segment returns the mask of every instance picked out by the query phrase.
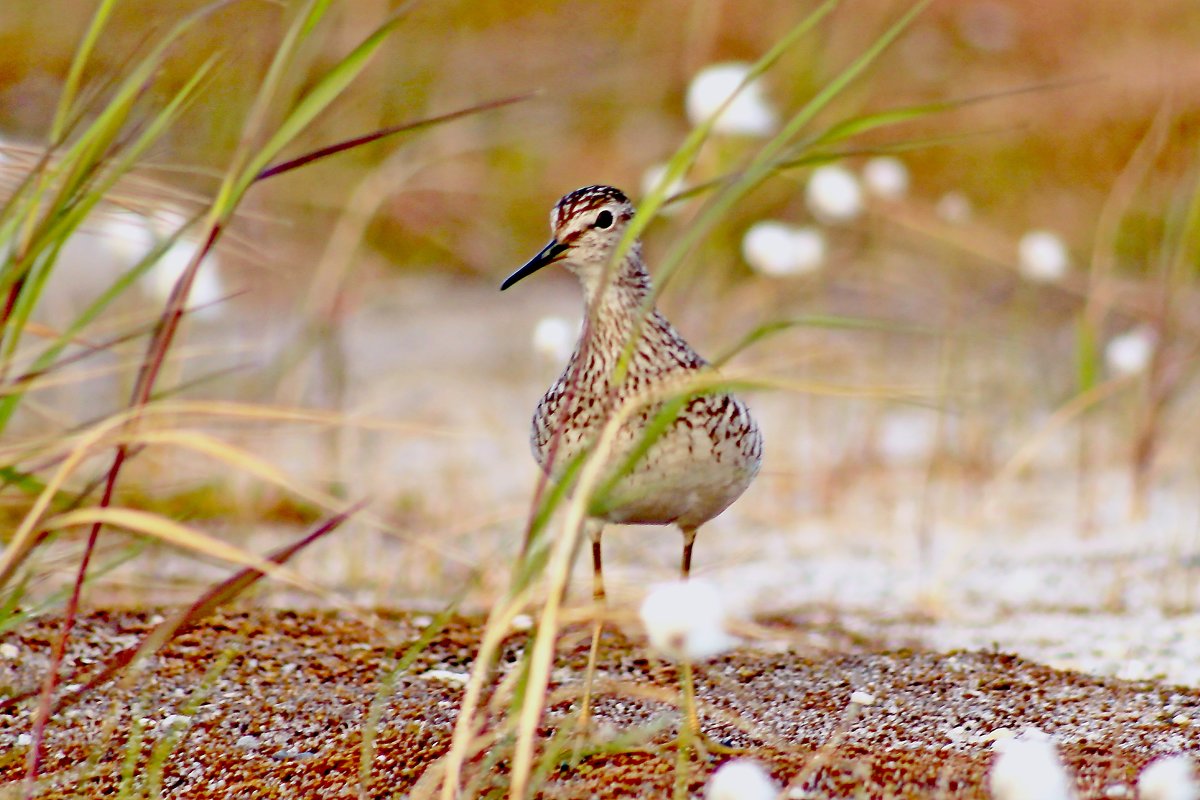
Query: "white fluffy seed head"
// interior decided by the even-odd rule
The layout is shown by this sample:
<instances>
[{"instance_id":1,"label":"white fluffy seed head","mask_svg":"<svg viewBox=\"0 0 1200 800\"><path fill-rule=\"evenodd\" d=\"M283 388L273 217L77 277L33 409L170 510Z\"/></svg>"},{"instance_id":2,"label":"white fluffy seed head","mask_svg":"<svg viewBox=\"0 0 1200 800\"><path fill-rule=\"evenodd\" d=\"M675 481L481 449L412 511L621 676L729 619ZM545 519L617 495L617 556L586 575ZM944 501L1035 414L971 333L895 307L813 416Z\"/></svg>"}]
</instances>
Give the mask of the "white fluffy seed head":
<instances>
[{"instance_id":1,"label":"white fluffy seed head","mask_svg":"<svg viewBox=\"0 0 1200 800\"><path fill-rule=\"evenodd\" d=\"M749 65L739 62L727 62L707 66L699 71L689 85L686 97L686 111L692 126L698 126L715 115L722 104L738 89L749 74ZM714 123L712 131L719 134L761 136L769 135L776 127L776 114L764 96L760 80L754 80L741 89Z\"/></svg>"},{"instance_id":2,"label":"white fluffy seed head","mask_svg":"<svg viewBox=\"0 0 1200 800\"><path fill-rule=\"evenodd\" d=\"M1070 258L1066 245L1058 234L1045 230L1032 230L1023 235L1018 244L1018 264L1021 275L1032 282L1043 283L1055 283L1065 278L1070 268Z\"/></svg>"},{"instance_id":3,"label":"white fluffy seed head","mask_svg":"<svg viewBox=\"0 0 1200 800\"><path fill-rule=\"evenodd\" d=\"M869 193L883 200L893 201L901 199L907 195L910 183L909 172L903 161L893 156L878 156L868 160L863 167L863 182Z\"/></svg>"},{"instance_id":4,"label":"white fluffy seed head","mask_svg":"<svg viewBox=\"0 0 1200 800\"><path fill-rule=\"evenodd\" d=\"M724 764L710 777L705 789L705 800L774 800L779 792L779 788L764 768L757 763L747 759L738 759Z\"/></svg>"},{"instance_id":5,"label":"white fluffy seed head","mask_svg":"<svg viewBox=\"0 0 1200 800\"><path fill-rule=\"evenodd\" d=\"M580 332L580 321L573 322L562 316L551 315L540 318L535 326L532 338L533 349L540 355L555 363L566 361L572 353Z\"/></svg>"},{"instance_id":6,"label":"white fluffy seed head","mask_svg":"<svg viewBox=\"0 0 1200 800\"><path fill-rule=\"evenodd\" d=\"M667 657L677 661L692 661L714 657L732 646L733 640L726 631L726 609L717 588L710 582L702 578L661 584L652 588L643 601L639 613L653 647Z\"/></svg>"},{"instance_id":7,"label":"white fluffy seed head","mask_svg":"<svg viewBox=\"0 0 1200 800\"><path fill-rule=\"evenodd\" d=\"M201 246L199 242L184 235L168 248L150 270L144 273L140 281L149 295L157 301L165 303L177 282ZM223 310L219 302L225 295L225 290L221 282L217 258L210 250L203 258L196 273L187 302L188 307L199 308L195 313L199 318L210 320L220 316Z\"/></svg>"},{"instance_id":8,"label":"white fluffy seed head","mask_svg":"<svg viewBox=\"0 0 1200 800\"><path fill-rule=\"evenodd\" d=\"M668 170L668 165L664 163L659 163L651 166L644 171L641 181L641 188L643 196L649 194L663 184ZM680 177L666 185L664 191L665 197L670 197L685 188L684 179Z\"/></svg>"},{"instance_id":9,"label":"white fluffy seed head","mask_svg":"<svg viewBox=\"0 0 1200 800\"><path fill-rule=\"evenodd\" d=\"M863 210L863 199L862 190L854 174L844 167L834 164L819 167L814 170L807 184L805 194L806 205L817 220L827 224L850 222L860 216Z\"/></svg>"},{"instance_id":10,"label":"white fluffy seed head","mask_svg":"<svg viewBox=\"0 0 1200 800\"><path fill-rule=\"evenodd\" d=\"M668 167L666 163L659 163L647 168L642 176L640 187L643 198L661 186L665 180ZM687 188L684 177L680 177L669 183L664 187L664 199L668 199ZM657 212L661 215L671 216L679 212L685 205L681 202L673 202L662 205Z\"/></svg>"},{"instance_id":11,"label":"white fluffy seed head","mask_svg":"<svg viewBox=\"0 0 1200 800\"><path fill-rule=\"evenodd\" d=\"M1154 329L1147 325L1139 325L1112 338L1105 348L1105 362L1110 372L1116 376L1126 376L1143 372L1149 365L1157 346L1157 335Z\"/></svg>"},{"instance_id":12,"label":"white fluffy seed head","mask_svg":"<svg viewBox=\"0 0 1200 800\"><path fill-rule=\"evenodd\" d=\"M98 231L104 246L123 268L131 267L153 249L157 238L150 222L144 215L123 209L117 209L102 215Z\"/></svg>"},{"instance_id":13,"label":"white fluffy seed head","mask_svg":"<svg viewBox=\"0 0 1200 800\"><path fill-rule=\"evenodd\" d=\"M989 773L989 789L994 800L1073 800L1075 796L1071 779L1060 759L1052 739L1040 730L1030 728L1013 738L997 740L992 747L997 754Z\"/></svg>"},{"instance_id":14,"label":"white fluffy seed head","mask_svg":"<svg viewBox=\"0 0 1200 800\"><path fill-rule=\"evenodd\" d=\"M1138 797L1142 800L1200 800L1200 785L1197 781L1195 765L1190 757L1180 754L1158 758L1144 768L1137 781Z\"/></svg>"},{"instance_id":15,"label":"white fluffy seed head","mask_svg":"<svg viewBox=\"0 0 1200 800\"><path fill-rule=\"evenodd\" d=\"M811 227L797 227L781 222L767 220L756 223L747 231L742 240L742 254L746 261L757 273L772 277L792 276L814 272L824 264L827 250L825 239L821 232Z\"/></svg>"},{"instance_id":16,"label":"white fluffy seed head","mask_svg":"<svg viewBox=\"0 0 1200 800\"><path fill-rule=\"evenodd\" d=\"M948 223L957 225L964 224L970 221L973 211L969 198L963 192L952 190L942 195L936 203L935 212L939 218Z\"/></svg>"}]
</instances>

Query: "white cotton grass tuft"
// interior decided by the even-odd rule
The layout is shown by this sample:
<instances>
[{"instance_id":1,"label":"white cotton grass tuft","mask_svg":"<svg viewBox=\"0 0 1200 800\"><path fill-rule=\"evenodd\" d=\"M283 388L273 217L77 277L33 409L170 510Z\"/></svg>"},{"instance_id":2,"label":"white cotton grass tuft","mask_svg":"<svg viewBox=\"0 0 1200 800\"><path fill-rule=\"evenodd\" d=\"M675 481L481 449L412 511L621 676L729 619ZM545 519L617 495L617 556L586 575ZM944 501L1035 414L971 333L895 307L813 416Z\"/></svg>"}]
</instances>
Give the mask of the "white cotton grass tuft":
<instances>
[{"instance_id":1,"label":"white cotton grass tuft","mask_svg":"<svg viewBox=\"0 0 1200 800\"><path fill-rule=\"evenodd\" d=\"M1031 230L1022 236L1018 244L1018 266L1021 275L1032 282L1043 283L1055 283L1064 279L1070 270L1070 257L1065 243L1058 234L1047 230Z\"/></svg>"},{"instance_id":2,"label":"white cotton grass tuft","mask_svg":"<svg viewBox=\"0 0 1200 800\"><path fill-rule=\"evenodd\" d=\"M1110 374L1121 377L1137 374L1146 370L1151 362L1157 346L1157 334L1153 327L1143 324L1115 336L1106 345L1104 353L1105 361Z\"/></svg>"},{"instance_id":3,"label":"white cotton grass tuft","mask_svg":"<svg viewBox=\"0 0 1200 800\"><path fill-rule=\"evenodd\" d=\"M1041 730L1029 728L1012 738L995 741L993 749L997 754L990 768L988 781L990 793L995 800L1074 800L1075 796L1071 778L1060 759L1053 740Z\"/></svg>"},{"instance_id":4,"label":"white cotton grass tuft","mask_svg":"<svg viewBox=\"0 0 1200 800\"><path fill-rule=\"evenodd\" d=\"M903 161L893 156L878 156L870 159L864 164L862 172L864 186L870 194L883 200L894 201L904 198L908 193L910 182L910 175Z\"/></svg>"},{"instance_id":5,"label":"white cotton grass tuft","mask_svg":"<svg viewBox=\"0 0 1200 800\"><path fill-rule=\"evenodd\" d=\"M767 771L756 762L746 759L739 759L727 762L717 769L710 778L705 788L705 800L773 800L779 795L779 788Z\"/></svg>"},{"instance_id":6,"label":"white cotton grass tuft","mask_svg":"<svg viewBox=\"0 0 1200 800\"><path fill-rule=\"evenodd\" d=\"M692 661L710 658L730 648L735 642L726 630L727 612L722 598L715 585L703 578L661 584L653 587L642 602L639 614L652 646L663 655L675 661Z\"/></svg>"},{"instance_id":7,"label":"white cotton grass tuft","mask_svg":"<svg viewBox=\"0 0 1200 800\"><path fill-rule=\"evenodd\" d=\"M149 271L142 276L142 284L153 299L163 303L167 301L177 282L202 245L198 241L185 235L172 244ZM196 309L194 315L203 319L214 319L222 314L221 300L226 294L219 275L217 257L210 250L203 258L196 273L187 301L187 306Z\"/></svg>"},{"instance_id":8,"label":"white cotton grass tuft","mask_svg":"<svg viewBox=\"0 0 1200 800\"><path fill-rule=\"evenodd\" d=\"M959 34L966 43L978 50L990 53L1007 52L1015 46L1020 25L1016 12L1006 4L992 0L976 0L961 5L956 20Z\"/></svg>"},{"instance_id":9,"label":"white cotton grass tuft","mask_svg":"<svg viewBox=\"0 0 1200 800\"><path fill-rule=\"evenodd\" d=\"M964 224L970 221L973 215L973 207L968 197L962 191L952 190L943 194L936 203L935 208L936 215L945 222L956 225Z\"/></svg>"},{"instance_id":10,"label":"white cotton grass tuft","mask_svg":"<svg viewBox=\"0 0 1200 800\"><path fill-rule=\"evenodd\" d=\"M795 276L815 272L823 266L827 253L827 245L823 234L813 227L797 227L782 222L766 220L754 224L743 236L741 248L744 259L758 273L771 277Z\"/></svg>"},{"instance_id":11,"label":"white cotton grass tuft","mask_svg":"<svg viewBox=\"0 0 1200 800\"><path fill-rule=\"evenodd\" d=\"M152 250L157 240L156 234L149 221L144 215L124 209L117 209L101 216L98 228L98 233L106 249L124 268L132 267Z\"/></svg>"},{"instance_id":12,"label":"white cotton grass tuft","mask_svg":"<svg viewBox=\"0 0 1200 800\"><path fill-rule=\"evenodd\" d=\"M669 166L665 163L659 163L651 166L643 172L640 185L643 197L662 186L666 177ZM686 185L682 176L665 185L664 196L668 198L684 189Z\"/></svg>"},{"instance_id":13,"label":"white cotton grass tuft","mask_svg":"<svg viewBox=\"0 0 1200 800\"><path fill-rule=\"evenodd\" d=\"M659 163L651 166L643 172L640 187L644 198L662 185L666 177L668 165L664 163ZM665 185L664 194L664 200L668 200L673 196L687 188L685 180L682 176ZM658 213L665 216L670 216L676 213L684 207L684 203L666 203L659 208Z\"/></svg>"},{"instance_id":14,"label":"white cotton grass tuft","mask_svg":"<svg viewBox=\"0 0 1200 800\"><path fill-rule=\"evenodd\" d=\"M755 79L737 91L750 73L750 66L740 62L726 62L708 66L700 70L691 81L686 94L686 109L689 120L693 126L698 126L714 116L731 94L738 93L713 124L712 132L719 134L765 137L773 132L777 124L776 114L764 96L761 81Z\"/></svg>"},{"instance_id":15,"label":"white cotton grass tuft","mask_svg":"<svg viewBox=\"0 0 1200 800\"><path fill-rule=\"evenodd\" d=\"M817 220L826 224L844 223L852 221L860 216L864 207L862 188L854 174L843 166L832 164L819 167L814 170L808 181L805 192L806 205Z\"/></svg>"},{"instance_id":16,"label":"white cotton grass tuft","mask_svg":"<svg viewBox=\"0 0 1200 800\"><path fill-rule=\"evenodd\" d=\"M581 324L579 320L573 321L561 316L549 315L539 319L533 330L532 343L534 351L548 360L557 363L565 362L572 353L579 336Z\"/></svg>"},{"instance_id":17,"label":"white cotton grass tuft","mask_svg":"<svg viewBox=\"0 0 1200 800\"><path fill-rule=\"evenodd\" d=\"M116 270L111 279L134 266L188 221L182 212L170 207L161 207L149 215L122 208L109 210L100 215L96 229L90 233L85 231L81 246L86 247L96 240ZM165 303L179 278L201 246L200 240L184 232L137 281L144 296L158 303ZM188 300L188 307L197 308L196 315L212 320L223 312L220 302L227 294L221 282L217 258L211 251L205 255L194 280Z\"/></svg>"},{"instance_id":18,"label":"white cotton grass tuft","mask_svg":"<svg viewBox=\"0 0 1200 800\"><path fill-rule=\"evenodd\" d=\"M1140 774L1137 783L1138 797L1142 800L1200 800L1200 784L1197 780L1195 763L1187 755L1177 754L1158 758L1148 764Z\"/></svg>"}]
</instances>

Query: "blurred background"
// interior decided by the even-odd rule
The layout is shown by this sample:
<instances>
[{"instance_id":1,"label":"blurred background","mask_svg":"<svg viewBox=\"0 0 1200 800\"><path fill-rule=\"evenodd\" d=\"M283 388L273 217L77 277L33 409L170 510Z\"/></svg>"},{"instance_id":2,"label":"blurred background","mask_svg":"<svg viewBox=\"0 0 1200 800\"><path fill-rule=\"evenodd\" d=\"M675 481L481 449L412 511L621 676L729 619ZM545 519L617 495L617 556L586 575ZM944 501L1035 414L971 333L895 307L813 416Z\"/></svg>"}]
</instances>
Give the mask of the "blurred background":
<instances>
[{"instance_id":1,"label":"blurred background","mask_svg":"<svg viewBox=\"0 0 1200 800\"><path fill-rule=\"evenodd\" d=\"M1195 290L1200 118L1200 7L1189 0L958 0L931 3L887 50L809 122L799 140L821 157L778 170L708 231L664 288L660 306L700 351L716 357L772 321L799 322L740 351L723 369L787 385L750 398L767 432L767 465L752 491L700 535L696 564L757 613L846 616L946 645L1042 641L1033 614L1058 631L1133 619L1134 638L1107 652L1074 640L1041 657L1102 668L1190 637L1200 599L1200 515L1194 370L1200 333ZM547 271L501 295L498 282L543 246L552 203L576 186L611 182L638 200L726 84L814 8L814 3L644 2L457 2L415 3L361 77L289 148L288 157L382 128L530 92L528 98L339 154L256 185L193 287L189 314L162 383L176 397L258 404L269 412L253 422L188 421L276 467L288 481L270 481L209 458L164 448L143 452L122 476L120 502L185 521L259 553L322 517L320 495L372 498L372 516L336 533L296 563L331 595L302 597L278 585L259 590L263 603L330 602L439 607L464 584L467 608L480 608L505 587L538 478L526 445L529 415L569 353L583 308L571 276ZM243 122L284 29L282 4L230 2L179 41L142 99L152 109L217 53L217 67L181 120L65 247L35 317L51 335L152 245L209 202L243 130ZM747 91L745 119L718 126L679 188L700 186L744 165L783 124L872 46L911 6L882 0L848 0L837 7ZM0 3L0 192L11 192L40 156L62 84L95 4L78 0ZM132 336L36 387L6 437L59 436L124 407L146 338ZM104 576L96 602L180 602L227 568L155 547ZM100 110L108 83L162 31L200 3L119 1L82 80ZM335 7L288 77L297 93L363 39L398 4L359 0ZM619 598L675 571L677 533L632 528L606 537L611 591ZM187 239L83 334L81 347L153 324L194 243ZM646 233L652 268L703 210L704 192L669 206ZM65 538L45 553L37 584L45 596L68 579L79 542ZM817 137L842 121L899 110L890 123L822 147ZM23 518L31 498L9 486L1 496L11 525ZM131 540L113 535L104 553L118 560ZM1152 659L1138 672L1176 674Z\"/></svg>"}]
</instances>

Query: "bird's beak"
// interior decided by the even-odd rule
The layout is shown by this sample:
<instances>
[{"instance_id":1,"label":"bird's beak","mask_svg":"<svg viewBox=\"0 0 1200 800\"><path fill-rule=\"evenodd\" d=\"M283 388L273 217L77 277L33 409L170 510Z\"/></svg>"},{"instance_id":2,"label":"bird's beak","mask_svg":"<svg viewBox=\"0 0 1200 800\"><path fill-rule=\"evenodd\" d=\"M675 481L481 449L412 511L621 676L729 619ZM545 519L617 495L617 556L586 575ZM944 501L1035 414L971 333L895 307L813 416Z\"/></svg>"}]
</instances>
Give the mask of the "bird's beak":
<instances>
[{"instance_id":1,"label":"bird's beak","mask_svg":"<svg viewBox=\"0 0 1200 800\"><path fill-rule=\"evenodd\" d=\"M538 254L508 277L501 285L501 292L517 282L559 259L570 246L552 239Z\"/></svg>"}]
</instances>

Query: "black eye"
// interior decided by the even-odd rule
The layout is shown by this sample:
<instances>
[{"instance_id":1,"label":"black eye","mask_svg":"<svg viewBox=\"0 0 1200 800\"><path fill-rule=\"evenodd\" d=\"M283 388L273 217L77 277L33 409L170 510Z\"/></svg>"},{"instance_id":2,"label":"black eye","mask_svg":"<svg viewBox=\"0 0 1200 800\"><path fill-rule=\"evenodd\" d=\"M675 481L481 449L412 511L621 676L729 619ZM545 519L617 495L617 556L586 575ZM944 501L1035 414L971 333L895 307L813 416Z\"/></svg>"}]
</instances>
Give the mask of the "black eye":
<instances>
[{"instance_id":1,"label":"black eye","mask_svg":"<svg viewBox=\"0 0 1200 800\"><path fill-rule=\"evenodd\" d=\"M608 229L613 223L613 216L611 212L607 210L604 210L599 213L594 224L594 227L602 229Z\"/></svg>"}]
</instances>

